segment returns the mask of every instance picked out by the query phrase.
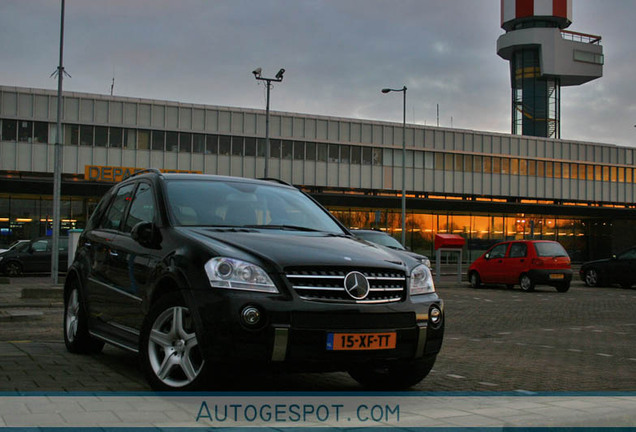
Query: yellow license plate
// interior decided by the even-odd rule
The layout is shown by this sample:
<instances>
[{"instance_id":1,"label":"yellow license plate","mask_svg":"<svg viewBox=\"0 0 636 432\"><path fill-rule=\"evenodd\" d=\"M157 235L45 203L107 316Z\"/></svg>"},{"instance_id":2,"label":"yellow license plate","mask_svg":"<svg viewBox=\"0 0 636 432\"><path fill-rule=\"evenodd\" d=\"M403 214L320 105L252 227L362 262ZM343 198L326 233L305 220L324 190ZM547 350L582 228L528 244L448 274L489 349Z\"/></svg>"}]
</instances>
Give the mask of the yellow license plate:
<instances>
[{"instance_id":1,"label":"yellow license plate","mask_svg":"<svg viewBox=\"0 0 636 432\"><path fill-rule=\"evenodd\" d=\"M550 279L559 280L564 279L564 275L562 274L550 274Z\"/></svg>"},{"instance_id":2,"label":"yellow license plate","mask_svg":"<svg viewBox=\"0 0 636 432\"><path fill-rule=\"evenodd\" d=\"M397 342L397 336L396 332L387 332L383 333L328 333L326 346L327 350L373 350L392 349L396 348Z\"/></svg>"}]
</instances>

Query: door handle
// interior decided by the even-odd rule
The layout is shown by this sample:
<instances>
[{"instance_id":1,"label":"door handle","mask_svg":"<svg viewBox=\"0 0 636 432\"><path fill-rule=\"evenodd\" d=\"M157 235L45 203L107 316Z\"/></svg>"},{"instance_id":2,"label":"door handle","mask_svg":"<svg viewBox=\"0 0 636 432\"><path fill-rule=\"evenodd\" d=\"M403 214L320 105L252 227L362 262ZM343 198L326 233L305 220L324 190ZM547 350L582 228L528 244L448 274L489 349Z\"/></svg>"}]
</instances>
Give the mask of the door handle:
<instances>
[{"instance_id":1,"label":"door handle","mask_svg":"<svg viewBox=\"0 0 636 432\"><path fill-rule=\"evenodd\" d=\"M92 247L92 243L88 241L87 240L84 244L84 246L88 248Z\"/></svg>"},{"instance_id":2,"label":"door handle","mask_svg":"<svg viewBox=\"0 0 636 432\"><path fill-rule=\"evenodd\" d=\"M117 251L111 250L109 250L109 252L110 256L117 257L119 255Z\"/></svg>"}]
</instances>

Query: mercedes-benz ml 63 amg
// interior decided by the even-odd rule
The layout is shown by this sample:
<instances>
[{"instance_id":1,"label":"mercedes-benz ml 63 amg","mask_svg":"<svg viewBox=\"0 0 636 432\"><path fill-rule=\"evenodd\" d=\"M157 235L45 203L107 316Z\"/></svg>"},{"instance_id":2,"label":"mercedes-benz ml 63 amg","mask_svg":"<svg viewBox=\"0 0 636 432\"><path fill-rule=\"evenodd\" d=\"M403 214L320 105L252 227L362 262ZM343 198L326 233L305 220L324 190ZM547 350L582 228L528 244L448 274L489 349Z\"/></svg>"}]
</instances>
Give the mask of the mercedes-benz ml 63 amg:
<instances>
[{"instance_id":1,"label":"mercedes-benz ml 63 amg","mask_svg":"<svg viewBox=\"0 0 636 432\"><path fill-rule=\"evenodd\" d=\"M278 182L192 174L162 174L155 170L134 175L113 187L101 200L80 237L75 257L65 282L64 336L68 350L75 353L99 353L105 342L139 353L142 367L152 388L162 390L218 389L229 371L269 366L298 371L346 371L366 388L399 389L415 385L428 374L441 347L444 323L442 301L437 296L429 268L408 256L358 239L312 198L293 187Z\"/></svg>"}]
</instances>

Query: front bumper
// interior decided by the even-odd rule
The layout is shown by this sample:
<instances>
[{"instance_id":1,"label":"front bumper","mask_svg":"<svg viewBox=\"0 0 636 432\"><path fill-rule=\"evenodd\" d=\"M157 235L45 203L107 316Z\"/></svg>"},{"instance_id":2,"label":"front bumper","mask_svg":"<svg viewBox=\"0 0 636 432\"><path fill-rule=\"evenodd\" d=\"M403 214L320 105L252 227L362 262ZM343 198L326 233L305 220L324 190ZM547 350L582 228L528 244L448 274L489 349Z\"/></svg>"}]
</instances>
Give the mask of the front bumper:
<instances>
[{"instance_id":1,"label":"front bumper","mask_svg":"<svg viewBox=\"0 0 636 432\"><path fill-rule=\"evenodd\" d=\"M298 370L344 370L353 364L379 361L410 360L436 354L440 351L443 338L444 326L443 302L434 294L414 296L413 300L384 304L338 304L309 301L296 298L287 299L272 295L209 289L191 292L191 302L201 335L199 342L205 357L213 362L237 364L245 363L278 364ZM397 340L395 349L386 349L351 351L333 351L327 349L327 334L332 333L379 333L395 332ZM242 317L242 312L247 307L257 308L261 317L257 324L248 325ZM441 321L434 325L429 318L429 312L433 306L442 311Z\"/></svg>"}]
</instances>

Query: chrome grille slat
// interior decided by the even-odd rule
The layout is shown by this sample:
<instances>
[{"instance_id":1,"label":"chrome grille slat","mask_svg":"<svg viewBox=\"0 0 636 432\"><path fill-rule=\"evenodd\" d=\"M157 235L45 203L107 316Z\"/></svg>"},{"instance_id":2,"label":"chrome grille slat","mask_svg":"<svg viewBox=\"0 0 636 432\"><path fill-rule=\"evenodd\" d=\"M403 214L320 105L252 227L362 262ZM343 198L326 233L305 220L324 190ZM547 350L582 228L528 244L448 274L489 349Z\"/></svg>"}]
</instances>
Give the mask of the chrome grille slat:
<instances>
[{"instance_id":1,"label":"chrome grille slat","mask_svg":"<svg viewBox=\"0 0 636 432\"><path fill-rule=\"evenodd\" d=\"M369 304L376 304L396 302L403 300L405 296L406 278L403 272L394 270L371 268L352 268L331 269L323 268L293 268L287 269L285 276L295 290L303 300L336 303ZM344 286L345 276L353 271L359 272L364 275L369 284L369 295L361 300L352 298L347 292Z\"/></svg>"}]
</instances>

